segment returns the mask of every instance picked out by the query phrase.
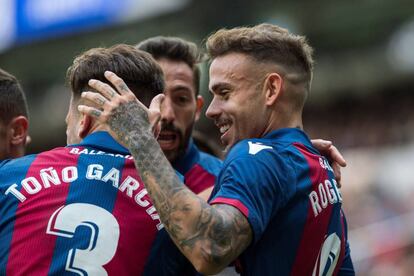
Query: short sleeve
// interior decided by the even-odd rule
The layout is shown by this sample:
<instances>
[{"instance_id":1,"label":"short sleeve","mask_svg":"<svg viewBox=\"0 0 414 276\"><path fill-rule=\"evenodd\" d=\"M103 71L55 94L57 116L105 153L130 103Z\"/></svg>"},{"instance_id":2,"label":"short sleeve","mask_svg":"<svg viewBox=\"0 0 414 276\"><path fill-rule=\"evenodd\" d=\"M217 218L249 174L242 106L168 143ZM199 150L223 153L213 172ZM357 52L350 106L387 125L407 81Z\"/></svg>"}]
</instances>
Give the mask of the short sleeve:
<instances>
[{"instance_id":1,"label":"short sleeve","mask_svg":"<svg viewBox=\"0 0 414 276\"><path fill-rule=\"evenodd\" d=\"M290 183L293 181L291 175L293 172L288 167L282 157L270 152L264 152L259 155L245 155L237 158L228 163L221 172L218 182L219 187L216 194L211 199L210 204L224 204L231 205L239 210L248 220L252 228L254 235L254 242L258 241L265 230L270 220L286 203L294 192L295 187L295 183Z\"/></svg>"}]
</instances>

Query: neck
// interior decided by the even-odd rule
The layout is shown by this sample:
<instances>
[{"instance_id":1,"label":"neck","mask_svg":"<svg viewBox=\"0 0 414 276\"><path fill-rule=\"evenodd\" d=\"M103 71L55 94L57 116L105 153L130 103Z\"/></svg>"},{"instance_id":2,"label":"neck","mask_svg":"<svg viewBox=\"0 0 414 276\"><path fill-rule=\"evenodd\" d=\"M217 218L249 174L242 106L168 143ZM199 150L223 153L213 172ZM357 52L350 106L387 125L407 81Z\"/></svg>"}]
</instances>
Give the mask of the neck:
<instances>
[{"instance_id":1,"label":"neck","mask_svg":"<svg viewBox=\"0 0 414 276\"><path fill-rule=\"evenodd\" d=\"M95 132L101 131L105 131L108 132L108 130L101 125L97 123L95 123L91 125L89 129L80 135L82 140L87 136Z\"/></svg>"},{"instance_id":2,"label":"neck","mask_svg":"<svg viewBox=\"0 0 414 276\"><path fill-rule=\"evenodd\" d=\"M302 114L302 113L291 111L284 112L283 110L280 112L273 111L270 115L268 122L269 120L269 122L263 134L261 135L263 136L275 130L276 130L284 128L294 128L303 129Z\"/></svg>"},{"instance_id":3,"label":"neck","mask_svg":"<svg viewBox=\"0 0 414 276\"><path fill-rule=\"evenodd\" d=\"M18 146L12 146L10 149L9 159L10 158L18 158L24 156L25 152L25 147L20 145Z\"/></svg>"}]
</instances>

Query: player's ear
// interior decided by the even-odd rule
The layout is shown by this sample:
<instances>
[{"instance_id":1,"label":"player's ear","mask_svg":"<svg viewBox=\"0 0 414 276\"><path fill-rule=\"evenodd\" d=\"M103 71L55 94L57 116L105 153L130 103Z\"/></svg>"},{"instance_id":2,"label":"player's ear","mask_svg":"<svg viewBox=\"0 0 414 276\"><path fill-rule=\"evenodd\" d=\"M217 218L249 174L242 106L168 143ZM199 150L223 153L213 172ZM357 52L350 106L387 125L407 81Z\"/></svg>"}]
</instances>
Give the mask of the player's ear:
<instances>
[{"instance_id":1,"label":"player's ear","mask_svg":"<svg viewBox=\"0 0 414 276\"><path fill-rule=\"evenodd\" d=\"M196 106L195 121L198 121L200 117L201 112L204 105L204 100L202 96L200 95L199 94L196 98Z\"/></svg>"},{"instance_id":2,"label":"player's ear","mask_svg":"<svg viewBox=\"0 0 414 276\"><path fill-rule=\"evenodd\" d=\"M92 126L92 120L93 120L91 116L83 114L79 115L83 117L81 119L79 122L78 134L79 138L84 139L89 133Z\"/></svg>"},{"instance_id":3,"label":"player's ear","mask_svg":"<svg viewBox=\"0 0 414 276\"><path fill-rule=\"evenodd\" d=\"M28 130L29 124L28 119L24 116L21 115L16 117L11 120L9 124L10 136L10 143L15 146L20 145L26 145L26 141L28 134Z\"/></svg>"},{"instance_id":4,"label":"player's ear","mask_svg":"<svg viewBox=\"0 0 414 276\"><path fill-rule=\"evenodd\" d=\"M266 90L265 94L266 98L265 101L266 105L273 105L276 101L280 95L282 91L283 80L282 76L277 73L271 73L265 78L264 89Z\"/></svg>"}]
</instances>

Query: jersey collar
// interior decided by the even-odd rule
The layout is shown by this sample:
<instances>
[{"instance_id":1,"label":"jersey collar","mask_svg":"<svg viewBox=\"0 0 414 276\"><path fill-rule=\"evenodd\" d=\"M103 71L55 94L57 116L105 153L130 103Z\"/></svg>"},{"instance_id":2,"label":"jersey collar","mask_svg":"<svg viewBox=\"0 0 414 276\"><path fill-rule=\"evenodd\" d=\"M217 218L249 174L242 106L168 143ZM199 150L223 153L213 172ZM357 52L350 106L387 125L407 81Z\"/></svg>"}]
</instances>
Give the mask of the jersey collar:
<instances>
[{"instance_id":1,"label":"jersey collar","mask_svg":"<svg viewBox=\"0 0 414 276\"><path fill-rule=\"evenodd\" d=\"M311 142L307 135L306 136L305 132L298 128L284 128L276 130L275 130L267 134L262 138L266 139L270 139L279 141L284 142L298 142L306 146L313 147Z\"/></svg>"},{"instance_id":2,"label":"jersey collar","mask_svg":"<svg viewBox=\"0 0 414 276\"><path fill-rule=\"evenodd\" d=\"M68 147L80 146L85 147L90 147L98 149L107 152L114 152L124 154L129 154L129 153L128 149L124 147L115 140L108 132L104 131L98 131L89 135L83 139L81 143L72 145L68 145Z\"/></svg>"}]
</instances>

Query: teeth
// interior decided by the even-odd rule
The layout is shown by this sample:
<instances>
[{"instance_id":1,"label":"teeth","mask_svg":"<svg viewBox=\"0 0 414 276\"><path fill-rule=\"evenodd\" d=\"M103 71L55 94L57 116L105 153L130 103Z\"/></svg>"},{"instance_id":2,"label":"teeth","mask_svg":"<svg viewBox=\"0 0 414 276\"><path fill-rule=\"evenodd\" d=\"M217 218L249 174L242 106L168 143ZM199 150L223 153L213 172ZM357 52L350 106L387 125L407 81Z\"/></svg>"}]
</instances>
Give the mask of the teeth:
<instances>
[{"instance_id":1,"label":"teeth","mask_svg":"<svg viewBox=\"0 0 414 276\"><path fill-rule=\"evenodd\" d=\"M222 133L222 134L227 131L230 127L230 125L224 125L220 127L220 133Z\"/></svg>"}]
</instances>

